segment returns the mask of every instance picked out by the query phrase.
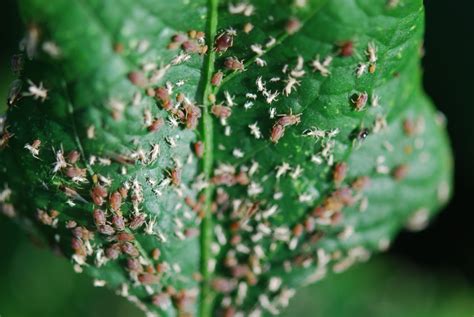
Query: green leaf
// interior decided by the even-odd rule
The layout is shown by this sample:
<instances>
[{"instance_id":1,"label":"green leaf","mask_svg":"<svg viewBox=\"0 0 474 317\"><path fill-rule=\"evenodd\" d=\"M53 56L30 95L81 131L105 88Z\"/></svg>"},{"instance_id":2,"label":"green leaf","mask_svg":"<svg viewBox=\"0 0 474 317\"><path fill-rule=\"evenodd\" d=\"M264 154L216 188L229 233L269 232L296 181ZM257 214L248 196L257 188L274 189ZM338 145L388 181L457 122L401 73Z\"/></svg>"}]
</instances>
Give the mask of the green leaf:
<instances>
[{"instance_id":1,"label":"green leaf","mask_svg":"<svg viewBox=\"0 0 474 317\"><path fill-rule=\"evenodd\" d=\"M451 159L442 116L437 114L422 91L419 65L424 14L422 1L342 0L228 2L224 1L133 1L59 0L47 4L38 0L19 1L28 30L23 43L30 58L20 76L23 86L19 100L8 109L2 165L6 172L3 208L14 206L16 218L41 234L55 249L70 257L77 271L85 271L149 313L170 316L186 313L203 316L237 311L256 316L262 312L276 314L284 307L298 286L315 282L331 272L340 273L356 262L368 259L371 253L386 249L401 228L422 229L450 195ZM123 216L125 228L113 221ZM215 73L224 74L219 86Z\"/></svg>"}]
</instances>

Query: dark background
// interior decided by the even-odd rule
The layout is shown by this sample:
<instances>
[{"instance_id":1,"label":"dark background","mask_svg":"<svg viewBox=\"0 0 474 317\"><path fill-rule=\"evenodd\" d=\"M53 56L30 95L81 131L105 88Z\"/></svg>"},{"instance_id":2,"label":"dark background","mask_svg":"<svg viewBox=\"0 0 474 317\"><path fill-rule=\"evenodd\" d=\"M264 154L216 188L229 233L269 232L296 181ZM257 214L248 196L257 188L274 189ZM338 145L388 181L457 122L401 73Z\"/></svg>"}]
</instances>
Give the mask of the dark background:
<instances>
[{"instance_id":1,"label":"dark background","mask_svg":"<svg viewBox=\"0 0 474 317\"><path fill-rule=\"evenodd\" d=\"M344 275L323 283L321 287L305 291L297 300L300 304L288 314L314 316L317 310L301 310L313 306L303 300L320 296L328 306L339 302L339 296L355 294L350 288L365 289L365 298L357 297L337 311L332 307L318 308L319 315L332 317L363 316L440 316L444 308L447 316L471 316L474 312L474 210L474 104L474 34L473 30L474 2L469 0L449 1L426 1L427 24L426 29L424 68L424 87L437 106L448 117L448 128L455 155L455 186L454 195L449 205L424 232L414 234L402 232L387 255L377 257L374 262L363 268L355 268L349 278ZM53 316L129 316L136 315L134 308L114 297L110 291L91 288L89 279L74 274L65 260L56 258L48 252L31 245L27 238L17 229L0 216L0 317ZM0 6L0 98L5 101L7 88L12 78L9 65L10 56L15 52L23 32L14 0L3 0ZM384 306L369 310L363 306L385 298ZM393 285L393 276L397 278L395 289L386 286ZM412 296L418 296L421 301L410 302ZM407 311L399 310L407 305L411 305ZM339 288L337 292L333 292L335 285Z\"/></svg>"}]
</instances>

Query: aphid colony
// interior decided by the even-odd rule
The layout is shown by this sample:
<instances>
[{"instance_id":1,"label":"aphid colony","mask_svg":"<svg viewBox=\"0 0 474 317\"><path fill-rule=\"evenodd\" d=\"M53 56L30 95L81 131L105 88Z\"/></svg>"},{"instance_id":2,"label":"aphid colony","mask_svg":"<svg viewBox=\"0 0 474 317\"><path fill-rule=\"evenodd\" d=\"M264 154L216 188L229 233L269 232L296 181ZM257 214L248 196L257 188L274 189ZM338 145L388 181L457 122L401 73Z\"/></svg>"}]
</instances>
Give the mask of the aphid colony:
<instances>
[{"instance_id":1,"label":"aphid colony","mask_svg":"<svg viewBox=\"0 0 474 317\"><path fill-rule=\"evenodd\" d=\"M297 182L305 172L300 165L284 162L262 173L258 159L236 166L224 161L215 166L210 175L197 176L192 187L200 191L212 184L216 188L210 211L204 209L206 198L203 192L196 199L183 192L183 163L174 158L174 166L163 171L167 174L159 183L150 176L144 183L135 178L117 185L113 179L87 171L97 163L103 166L120 166L123 175L127 175L127 165L138 162L147 163L155 162L160 155L160 144L152 144L149 152L139 149L128 155L115 155L109 158L91 154L88 160L77 149L65 153L62 147L54 151L55 161L52 165L52 174L66 179L60 187L71 207L81 203L92 203L89 222L64 221L57 210L37 209L36 217L42 224L56 228L62 225L71 233L70 240L76 271L93 262L98 268L110 261L120 261L135 286L144 287L148 295L146 300L162 310L172 304L181 312L186 312L197 295L195 289L179 290L161 284L165 278L180 273L179 265L164 261L160 248L145 250L139 241L142 236L154 236L159 243L166 243L167 237L159 231L158 220L143 211L146 190L150 189L160 198L166 188L174 190L179 198L195 215L187 213L174 219L176 225L175 236L180 240L195 238L200 232L188 222L199 223L201 218L211 216L218 220L213 228L215 240L211 246L212 256L207 264L212 277L209 285L222 296L219 309L227 316L242 316L238 307L256 300L248 296L248 287L260 287L262 291L250 316L260 316L262 309L276 315L294 294L294 290L284 285L282 277L273 275L265 257L282 252L291 255L279 265L287 272L303 268L316 267L312 280L323 278L329 268L339 273L356 262L367 259L371 254L361 246L349 250L329 253L319 247L318 242L326 237L328 227L337 231L336 237L341 241L349 240L358 229L344 223L344 208L357 206L361 213L368 209L368 200L363 193L371 186L368 175L350 179L348 175L349 165L344 162L334 162L334 149L340 130L310 127L292 134L295 138L308 137L320 143L319 150L307 158L318 165L327 164L331 187L315 204L315 197L308 193L299 193L297 200L310 211L291 224L276 224L275 217L280 211L279 200L292 199L276 189L270 199L260 199L262 193L268 193L267 180L282 182L287 176ZM225 126L225 135L229 137L232 125L228 122L234 112L250 110L259 98L268 108L271 130L262 132L259 120L243 124L253 139L270 142L277 147L287 131L302 123L305 113L277 112L277 102L296 94L306 74L306 66L322 79L331 75L331 66L335 59L355 57L356 47L352 40L336 43L337 52L306 62L302 56L297 56L293 66L284 64L280 76L265 79L259 75L254 82L255 89L245 93L245 103L241 109L235 100L239 98L227 90L222 93L223 100L218 102L219 90L230 79L251 67L254 62L260 67L268 67L264 57L268 50L281 43L273 36L265 43L253 43L248 49L256 55L247 61L231 55L233 45L238 39L237 30L229 27L206 41L204 32L193 30L173 35L168 46L170 50L181 49L166 66L146 65L142 69L129 72L126 77L139 91L132 98L132 106L140 105L142 91L168 113L167 117L154 117L149 109L143 110L143 124L150 134L158 132L167 124L175 130L181 125L190 130L197 129L202 115L201 106L187 97L184 92L176 92L184 81L173 83L164 81L169 68L189 61L191 55L217 54L219 67L211 76L212 92L205 97L209 103L209 112ZM12 106L22 95L44 102L48 97L48 90L40 83L28 82L28 91L21 93L21 81L13 84L7 101ZM358 78L376 71L377 47L370 41L365 52L366 61L358 64L354 75ZM402 181L410 171L405 163L389 169L381 157L377 161L376 172L390 175L396 181ZM368 92L359 92L349 97L349 106L356 112L365 110L370 98ZM355 140L363 142L372 130L375 134L388 126L383 117L378 117L372 129L362 128L355 134ZM228 4L229 13L247 17L254 14L254 6L245 2ZM35 138L23 146L34 159L40 159L45 149L41 140ZM415 136L421 131L422 121L408 118L403 123L403 131L408 136ZM297 17L291 17L284 24L284 34L293 35L304 26ZM118 292L152 314L146 304L130 293L129 284L125 282ZM190 147L197 158L206 159L206 143L197 139ZM113 98L109 103L114 119L119 120L126 105ZM6 147L11 136L5 122L1 121L0 149ZM10 193L7 188L0 193L0 202L4 210ZM231 155L238 160L246 157L241 148L234 148ZM96 139L95 126L87 128L87 139ZM179 139L167 136L166 141L171 148L176 147ZM248 22L243 25L244 34L252 33L253 25ZM412 222L419 227L424 215L420 212ZM371 93L371 106L378 106L378 97ZM306 1L297 0L295 6L306 7ZM118 45L115 49L119 54L124 48ZM97 285L103 286L107 282L98 280ZM179 202L176 211L184 206ZM380 242L383 248L389 242ZM203 278L196 274L195 281Z\"/></svg>"}]
</instances>

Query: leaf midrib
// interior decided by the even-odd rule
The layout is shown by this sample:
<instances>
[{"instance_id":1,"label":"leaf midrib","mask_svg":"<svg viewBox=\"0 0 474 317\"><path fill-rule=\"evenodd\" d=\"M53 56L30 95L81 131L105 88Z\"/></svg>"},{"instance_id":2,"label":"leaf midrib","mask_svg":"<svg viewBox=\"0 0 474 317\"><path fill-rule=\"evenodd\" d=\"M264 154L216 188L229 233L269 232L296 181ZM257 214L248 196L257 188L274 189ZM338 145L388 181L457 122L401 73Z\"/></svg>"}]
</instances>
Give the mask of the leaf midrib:
<instances>
[{"instance_id":1,"label":"leaf midrib","mask_svg":"<svg viewBox=\"0 0 474 317\"><path fill-rule=\"evenodd\" d=\"M210 286L210 279L211 273L208 264L210 260L211 252L210 248L212 243L212 220L211 207L214 188L209 181L211 176L213 164L213 152L214 148L213 139L213 121L209 110L211 106L208 96L212 93L211 79L214 71L215 55L213 47L213 43L217 30L218 0L208 0L208 16L206 28L206 36L209 53L206 55L203 66L203 77L204 87L201 102L203 106L202 139L204 146L204 153L202 161L202 168L206 181L208 185L204 191L205 199L203 210L204 215L201 223L200 246L201 251L200 266L201 277L202 276L200 297L199 310L199 317L211 316L213 298Z\"/></svg>"}]
</instances>

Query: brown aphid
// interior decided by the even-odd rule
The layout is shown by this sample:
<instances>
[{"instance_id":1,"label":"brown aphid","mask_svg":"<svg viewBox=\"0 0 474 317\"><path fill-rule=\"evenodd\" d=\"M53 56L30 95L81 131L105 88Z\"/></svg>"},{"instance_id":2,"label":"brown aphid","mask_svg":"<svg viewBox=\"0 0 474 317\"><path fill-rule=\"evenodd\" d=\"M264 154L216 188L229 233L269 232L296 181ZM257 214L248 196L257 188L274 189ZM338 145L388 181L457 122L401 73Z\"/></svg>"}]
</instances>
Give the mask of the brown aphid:
<instances>
[{"instance_id":1,"label":"brown aphid","mask_svg":"<svg viewBox=\"0 0 474 317\"><path fill-rule=\"evenodd\" d=\"M103 187L99 185L95 185L91 191L91 197L95 205L101 206L104 202L104 198L107 197L107 190Z\"/></svg>"},{"instance_id":2,"label":"brown aphid","mask_svg":"<svg viewBox=\"0 0 474 317\"><path fill-rule=\"evenodd\" d=\"M397 181L401 181L402 180L407 176L408 172L409 169L407 164L402 164L394 168L391 174L393 178Z\"/></svg>"},{"instance_id":3,"label":"brown aphid","mask_svg":"<svg viewBox=\"0 0 474 317\"><path fill-rule=\"evenodd\" d=\"M237 285L237 281L232 279L229 279L221 277L217 277L212 280L211 284L214 290L215 290L220 293L229 293L233 291L236 287Z\"/></svg>"},{"instance_id":4,"label":"brown aphid","mask_svg":"<svg viewBox=\"0 0 474 317\"><path fill-rule=\"evenodd\" d=\"M128 189L126 187L123 187L119 188L119 191L123 199L126 199L128 195Z\"/></svg>"},{"instance_id":5,"label":"brown aphid","mask_svg":"<svg viewBox=\"0 0 474 317\"><path fill-rule=\"evenodd\" d=\"M294 18L291 18L286 22L285 29L286 32L291 35L297 32L301 27L301 22L299 19L292 17Z\"/></svg>"},{"instance_id":6,"label":"brown aphid","mask_svg":"<svg viewBox=\"0 0 474 317\"><path fill-rule=\"evenodd\" d=\"M86 256L87 254L87 252L85 247L83 241L77 238L73 237L71 240L71 246L74 251L76 255L82 256Z\"/></svg>"},{"instance_id":7,"label":"brown aphid","mask_svg":"<svg viewBox=\"0 0 474 317\"><path fill-rule=\"evenodd\" d=\"M166 88L162 87L159 87L155 89L155 98L161 102L164 109L168 111L172 110L172 105L168 90Z\"/></svg>"},{"instance_id":8,"label":"brown aphid","mask_svg":"<svg viewBox=\"0 0 474 317\"><path fill-rule=\"evenodd\" d=\"M118 53L119 54L123 53L124 49L125 48L123 44L119 42L118 42L114 44L113 47L114 52Z\"/></svg>"},{"instance_id":9,"label":"brown aphid","mask_svg":"<svg viewBox=\"0 0 474 317\"><path fill-rule=\"evenodd\" d=\"M177 167L173 169L170 174L172 184L177 187L179 187L181 184L181 169L180 169Z\"/></svg>"},{"instance_id":10,"label":"brown aphid","mask_svg":"<svg viewBox=\"0 0 474 317\"><path fill-rule=\"evenodd\" d=\"M350 205L354 204L356 200L353 196L352 194L352 190L349 188L345 187L337 190L332 194L332 197L337 200L344 205Z\"/></svg>"},{"instance_id":11,"label":"brown aphid","mask_svg":"<svg viewBox=\"0 0 474 317\"><path fill-rule=\"evenodd\" d=\"M121 242L125 242L134 241L135 239L134 235L130 233L124 232L120 232L122 233L117 234L116 239Z\"/></svg>"},{"instance_id":12,"label":"brown aphid","mask_svg":"<svg viewBox=\"0 0 474 317\"><path fill-rule=\"evenodd\" d=\"M297 224L293 227L292 232L295 237L299 237L303 234L304 230L304 228L303 224Z\"/></svg>"},{"instance_id":13,"label":"brown aphid","mask_svg":"<svg viewBox=\"0 0 474 317\"><path fill-rule=\"evenodd\" d=\"M225 31L217 36L214 45L214 50L219 53L221 53L226 52L229 48L233 46L233 34L229 32Z\"/></svg>"},{"instance_id":14,"label":"brown aphid","mask_svg":"<svg viewBox=\"0 0 474 317\"><path fill-rule=\"evenodd\" d=\"M370 186L370 178L367 176L360 176L352 183L351 187L356 191L360 192L364 190Z\"/></svg>"},{"instance_id":15,"label":"brown aphid","mask_svg":"<svg viewBox=\"0 0 474 317\"><path fill-rule=\"evenodd\" d=\"M129 228L133 230L135 230L139 228L144 224L146 216L145 214L138 214L134 216L129 224Z\"/></svg>"},{"instance_id":16,"label":"brown aphid","mask_svg":"<svg viewBox=\"0 0 474 317\"><path fill-rule=\"evenodd\" d=\"M232 111L230 107L219 105L213 105L211 108L211 113L215 115L217 117L221 119L227 119L232 113Z\"/></svg>"},{"instance_id":17,"label":"brown aphid","mask_svg":"<svg viewBox=\"0 0 474 317\"><path fill-rule=\"evenodd\" d=\"M105 249L105 255L108 259L113 260L117 259L121 253L121 249L119 244L117 243L116 243Z\"/></svg>"},{"instance_id":18,"label":"brown aphid","mask_svg":"<svg viewBox=\"0 0 474 317\"><path fill-rule=\"evenodd\" d=\"M274 124L271 131L271 135L270 138L271 142L276 144L283 136L285 131L285 127L279 124Z\"/></svg>"},{"instance_id":19,"label":"brown aphid","mask_svg":"<svg viewBox=\"0 0 474 317\"><path fill-rule=\"evenodd\" d=\"M187 40L188 41L184 41L181 45L181 47L185 52L190 53L196 53L200 52L200 47L195 41Z\"/></svg>"},{"instance_id":20,"label":"brown aphid","mask_svg":"<svg viewBox=\"0 0 474 317\"><path fill-rule=\"evenodd\" d=\"M13 135L6 130L8 129L4 129L4 130L0 137L0 149L1 149L5 148L8 144L9 141Z\"/></svg>"},{"instance_id":21,"label":"brown aphid","mask_svg":"<svg viewBox=\"0 0 474 317\"><path fill-rule=\"evenodd\" d=\"M224 75L223 72L219 71L212 76L211 80L211 84L214 86L220 86L222 80Z\"/></svg>"},{"instance_id":22,"label":"brown aphid","mask_svg":"<svg viewBox=\"0 0 474 317\"><path fill-rule=\"evenodd\" d=\"M116 211L120 210L120 208L122 204L122 195L119 193L121 192L116 191L109 196L109 204L112 210Z\"/></svg>"},{"instance_id":23,"label":"brown aphid","mask_svg":"<svg viewBox=\"0 0 474 317\"><path fill-rule=\"evenodd\" d=\"M186 123L186 128L190 129L194 129L197 127L199 118L201 117L201 111L199 107L195 105L190 103L186 103L184 106L184 115Z\"/></svg>"},{"instance_id":24,"label":"brown aphid","mask_svg":"<svg viewBox=\"0 0 474 317\"><path fill-rule=\"evenodd\" d=\"M196 155L198 158L202 158L204 154L204 143L201 141L197 141L199 142L194 143L194 151Z\"/></svg>"},{"instance_id":25,"label":"brown aphid","mask_svg":"<svg viewBox=\"0 0 474 317\"><path fill-rule=\"evenodd\" d=\"M147 285L158 284L159 282L159 278L157 275L146 272L138 275L138 281L142 284Z\"/></svg>"},{"instance_id":26,"label":"brown aphid","mask_svg":"<svg viewBox=\"0 0 474 317\"><path fill-rule=\"evenodd\" d=\"M74 150L70 152L69 152L67 156L67 161L71 164L76 164L80 158L80 153L78 151Z\"/></svg>"},{"instance_id":27,"label":"brown aphid","mask_svg":"<svg viewBox=\"0 0 474 317\"><path fill-rule=\"evenodd\" d=\"M162 309L166 308L167 305L169 305L170 299L168 294L164 293L159 293L161 294L154 295L152 298L152 304Z\"/></svg>"},{"instance_id":28,"label":"brown aphid","mask_svg":"<svg viewBox=\"0 0 474 317\"><path fill-rule=\"evenodd\" d=\"M243 61L239 61L237 58L233 57L227 57L224 63L225 68L236 71L243 71L245 68Z\"/></svg>"},{"instance_id":29,"label":"brown aphid","mask_svg":"<svg viewBox=\"0 0 474 317\"><path fill-rule=\"evenodd\" d=\"M212 183L216 185L222 185L231 186L235 185L236 181L235 176L229 173L222 173L224 174L217 175L212 178Z\"/></svg>"},{"instance_id":30,"label":"brown aphid","mask_svg":"<svg viewBox=\"0 0 474 317\"><path fill-rule=\"evenodd\" d=\"M161 118L156 118L147 128L149 132L155 132L160 130L160 129L164 124L164 120Z\"/></svg>"},{"instance_id":31,"label":"brown aphid","mask_svg":"<svg viewBox=\"0 0 474 317\"><path fill-rule=\"evenodd\" d=\"M289 114L291 115L285 115L280 118L276 123L276 125L280 125L284 127L290 126L292 125L299 124L301 121L301 117L300 119L301 114L295 115Z\"/></svg>"},{"instance_id":32,"label":"brown aphid","mask_svg":"<svg viewBox=\"0 0 474 317\"><path fill-rule=\"evenodd\" d=\"M157 273L163 273L167 271L168 267L165 263L159 263L155 266Z\"/></svg>"},{"instance_id":33,"label":"brown aphid","mask_svg":"<svg viewBox=\"0 0 474 317\"><path fill-rule=\"evenodd\" d=\"M417 130L415 121L409 118L408 118L403 121L403 127L404 133L408 136L412 136L416 134Z\"/></svg>"},{"instance_id":34,"label":"brown aphid","mask_svg":"<svg viewBox=\"0 0 474 317\"><path fill-rule=\"evenodd\" d=\"M88 170L75 167L68 167L66 171L66 175L70 178L82 178L86 176L87 171Z\"/></svg>"},{"instance_id":35,"label":"brown aphid","mask_svg":"<svg viewBox=\"0 0 474 317\"><path fill-rule=\"evenodd\" d=\"M129 81L134 85L140 88L144 88L148 85L148 81L144 73L140 71L131 71L133 72L129 72L127 76L128 76Z\"/></svg>"},{"instance_id":36,"label":"brown aphid","mask_svg":"<svg viewBox=\"0 0 474 317\"><path fill-rule=\"evenodd\" d=\"M84 235L83 232L82 227L74 227L71 231L73 236L79 239L82 239Z\"/></svg>"},{"instance_id":37,"label":"brown aphid","mask_svg":"<svg viewBox=\"0 0 474 317\"><path fill-rule=\"evenodd\" d=\"M338 46L339 46L339 55L343 57L349 57L353 55L354 53L354 44L352 40L348 40L348 41L341 42Z\"/></svg>"},{"instance_id":38,"label":"brown aphid","mask_svg":"<svg viewBox=\"0 0 474 317\"><path fill-rule=\"evenodd\" d=\"M108 225L109 224L105 224L103 225L99 225L97 228L98 230L101 234L110 236L114 234L115 232L115 231L112 226Z\"/></svg>"},{"instance_id":39,"label":"brown aphid","mask_svg":"<svg viewBox=\"0 0 474 317\"><path fill-rule=\"evenodd\" d=\"M114 214L112 217L112 223L114 226L116 230L121 231L125 230L125 222L123 216L120 214Z\"/></svg>"},{"instance_id":40,"label":"brown aphid","mask_svg":"<svg viewBox=\"0 0 474 317\"><path fill-rule=\"evenodd\" d=\"M131 272L135 272L138 273L143 271L143 268L139 260L134 258L131 258L127 259L127 267Z\"/></svg>"},{"instance_id":41,"label":"brown aphid","mask_svg":"<svg viewBox=\"0 0 474 317\"><path fill-rule=\"evenodd\" d=\"M105 225L106 223L106 218L105 214L102 210L98 209L95 209L93 212L93 217L95 225L98 226Z\"/></svg>"},{"instance_id":42,"label":"brown aphid","mask_svg":"<svg viewBox=\"0 0 474 317\"><path fill-rule=\"evenodd\" d=\"M363 93L356 94L351 100L351 101L353 104L356 111L360 111L364 109L367 103L368 99L368 94L365 92L361 92Z\"/></svg>"},{"instance_id":43,"label":"brown aphid","mask_svg":"<svg viewBox=\"0 0 474 317\"><path fill-rule=\"evenodd\" d=\"M123 242L125 243L121 244L121 248L122 252L129 255L133 257L137 257L139 256L139 252L137 248L130 242Z\"/></svg>"},{"instance_id":44,"label":"brown aphid","mask_svg":"<svg viewBox=\"0 0 474 317\"><path fill-rule=\"evenodd\" d=\"M250 180L246 172L244 172L242 171L235 175L235 179L236 183L237 183L244 186L249 184L250 182Z\"/></svg>"},{"instance_id":45,"label":"brown aphid","mask_svg":"<svg viewBox=\"0 0 474 317\"><path fill-rule=\"evenodd\" d=\"M344 180L346 176L348 167L346 163L342 162L336 164L333 170L333 180L337 186L338 185L341 184Z\"/></svg>"},{"instance_id":46,"label":"brown aphid","mask_svg":"<svg viewBox=\"0 0 474 317\"><path fill-rule=\"evenodd\" d=\"M153 260L157 261L160 257L161 253L160 249L156 248L154 249L153 250L151 254L153 259Z\"/></svg>"},{"instance_id":47,"label":"brown aphid","mask_svg":"<svg viewBox=\"0 0 474 317\"><path fill-rule=\"evenodd\" d=\"M315 223L316 225L315 219L312 217L307 217L304 222L304 227L307 233L308 232L313 232L315 228Z\"/></svg>"}]
</instances>

